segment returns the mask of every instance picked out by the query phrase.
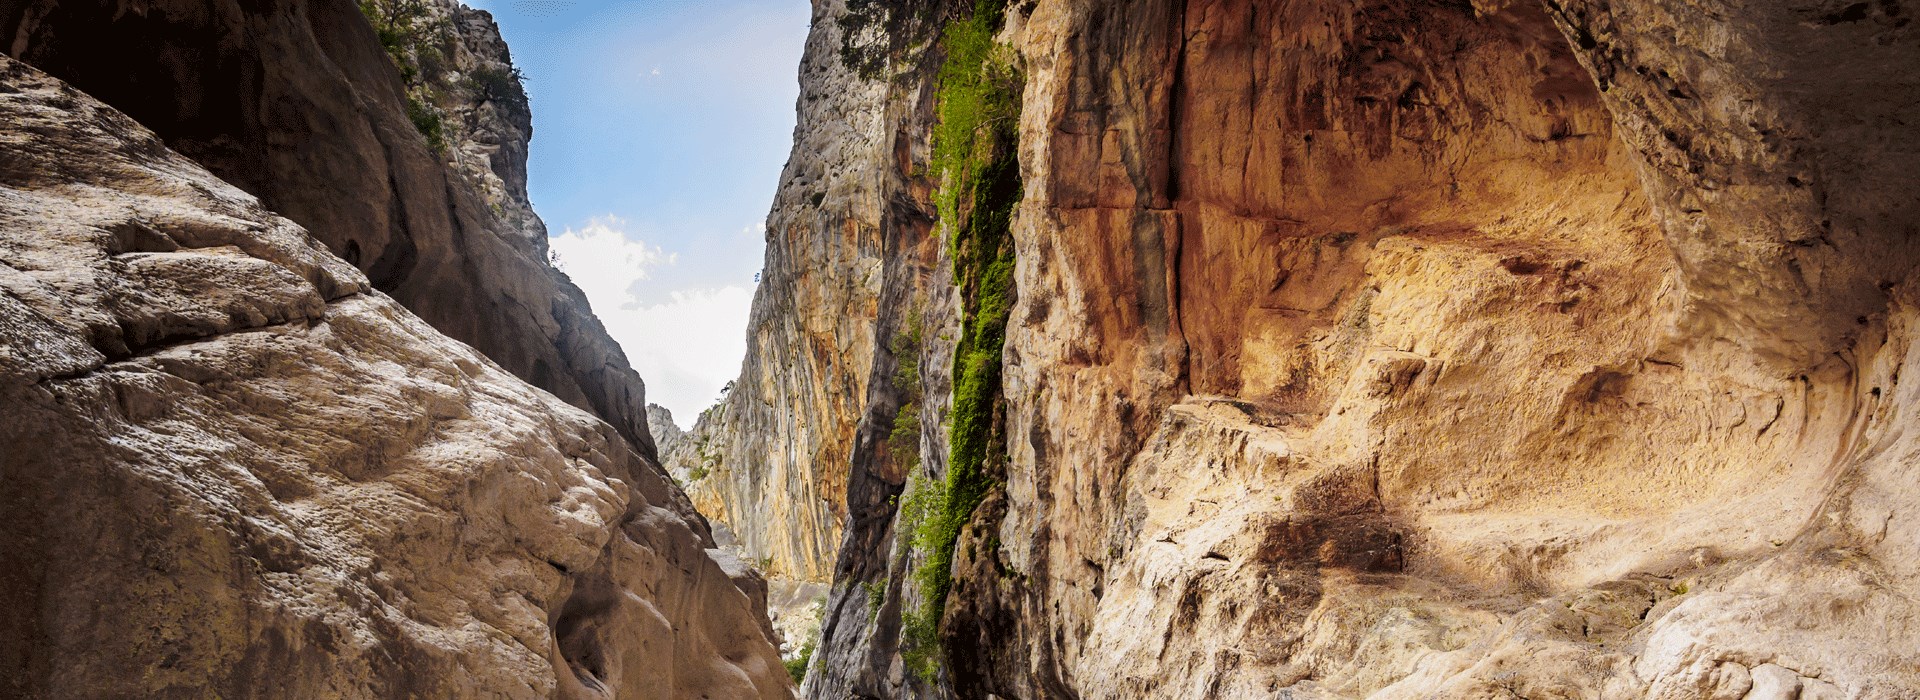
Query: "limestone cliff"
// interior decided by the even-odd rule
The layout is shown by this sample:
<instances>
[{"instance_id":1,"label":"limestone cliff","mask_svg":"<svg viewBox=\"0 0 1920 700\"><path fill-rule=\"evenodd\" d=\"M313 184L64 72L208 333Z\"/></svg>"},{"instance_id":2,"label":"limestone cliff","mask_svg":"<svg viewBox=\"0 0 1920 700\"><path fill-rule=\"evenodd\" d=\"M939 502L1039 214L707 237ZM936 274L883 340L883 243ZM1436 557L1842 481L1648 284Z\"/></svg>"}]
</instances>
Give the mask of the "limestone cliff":
<instances>
[{"instance_id":1,"label":"limestone cliff","mask_svg":"<svg viewBox=\"0 0 1920 700\"><path fill-rule=\"evenodd\" d=\"M670 410L657 404L648 404L647 410L649 432L653 437L663 466L668 466L673 456L682 449L688 435L677 424ZM682 474L676 474L677 478L685 476Z\"/></svg>"},{"instance_id":2,"label":"limestone cliff","mask_svg":"<svg viewBox=\"0 0 1920 700\"><path fill-rule=\"evenodd\" d=\"M510 375L488 358L425 324L302 229L175 152L136 122L22 63L0 60L0 456L0 697L785 698L790 688L763 617L765 585L736 559L716 549L705 523L659 468L608 424Z\"/></svg>"},{"instance_id":3,"label":"limestone cliff","mask_svg":"<svg viewBox=\"0 0 1920 700\"><path fill-rule=\"evenodd\" d=\"M747 331L748 351L740 377L722 402L702 415L689 436L705 447L702 479L690 482L689 493L705 512L731 527L747 555L766 562L772 575L806 581L827 581L848 513L845 495L856 454L874 448L874 434L861 428L882 414L891 421L889 387L873 381L875 362L884 362L892 332L910 305L901 282L926 275L933 261L920 254L931 218L909 194L898 159L907 158L894 131L913 106L895 83L864 72L841 58L843 52L896 40L881 28L847 27L839 2L817 3L801 74L795 144L768 220L766 261Z\"/></svg>"},{"instance_id":4,"label":"limestone cliff","mask_svg":"<svg viewBox=\"0 0 1920 700\"><path fill-rule=\"evenodd\" d=\"M487 15L450 0L370 0L371 21L352 0L304 0L274 4L161 0L106 3L0 0L0 49L65 81L130 115L179 151L307 229L336 254L364 270L373 284L441 331L476 348L521 378L603 418L645 454L654 451L645 427L644 388L577 288L547 263L544 227L525 202L525 156L531 121L505 46Z\"/></svg>"},{"instance_id":5,"label":"limestone cliff","mask_svg":"<svg viewBox=\"0 0 1920 700\"><path fill-rule=\"evenodd\" d=\"M805 68L800 139L778 202L746 373L725 406L728 481L714 488L731 521L780 503L842 518L823 641L803 690L816 698L1400 697L1904 698L1919 695L1919 453L1908 432L1920 395L1909 377L1920 245L1920 144L1910 110L1920 99L1914 3L1636 0L1513 2L1174 0L984 2L969 6L819 2ZM763 551L797 550L819 523L782 517L760 522Z\"/></svg>"}]
</instances>

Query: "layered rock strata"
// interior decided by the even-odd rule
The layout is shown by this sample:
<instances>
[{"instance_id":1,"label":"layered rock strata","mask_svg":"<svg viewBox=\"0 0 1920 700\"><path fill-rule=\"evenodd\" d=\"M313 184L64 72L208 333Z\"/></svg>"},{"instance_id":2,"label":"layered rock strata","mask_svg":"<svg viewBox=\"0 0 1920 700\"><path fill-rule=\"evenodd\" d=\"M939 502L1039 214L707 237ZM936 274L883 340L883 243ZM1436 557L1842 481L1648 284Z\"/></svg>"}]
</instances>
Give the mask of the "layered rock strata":
<instances>
[{"instance_id":1,"label":"layered rock strata","mask_svg":"<svg viewBox=\"0 0 1920 700\"><path fill-rule=\"evenodd\" d=\"M765 585L736 559L715 549L705 523L659 468L610 426L507 373L485 356L429 327L296 225L176 153L131 119L20 63L0 58L0 407L0 530L0 695L11 697L340 697L785 698L790 688L764 619Z\"/></svg>"}]
</instances>

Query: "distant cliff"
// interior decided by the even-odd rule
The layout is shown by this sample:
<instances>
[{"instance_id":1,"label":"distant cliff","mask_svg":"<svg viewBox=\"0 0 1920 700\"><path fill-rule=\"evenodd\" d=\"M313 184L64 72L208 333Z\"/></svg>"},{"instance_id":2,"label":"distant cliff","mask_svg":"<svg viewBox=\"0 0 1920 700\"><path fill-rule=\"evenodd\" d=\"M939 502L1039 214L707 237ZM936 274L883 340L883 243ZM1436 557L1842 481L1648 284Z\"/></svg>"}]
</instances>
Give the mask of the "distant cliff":
<instances>
[{"instance_id":1,"label":"distant cliff","mask_svg":"<svg viewBox=\"0 0 1920 700\"><path fill-rule=\"evenodd\" d=\"M702 415L689 437L704 445L704 478L689 482L689 493L705 513L730 526L748 556L765 561L773 575L809 581L826 581L848 517L845 495L853 463L874 444L863 425L885 401L872 396L892 389L872 382L872 366L884 360L895 315L911 304L900 292L899 278L926 274L933 261L911 262L907 249L924 246L931 219L905 192L892 133L903 107L897 85L865 75L839 58L844 36L831 5L817 4L801 75L795 143L767 223L765 274L757 291L747 333L748 350L740 378L717 406Z\"/></svg>"}]
</instances>

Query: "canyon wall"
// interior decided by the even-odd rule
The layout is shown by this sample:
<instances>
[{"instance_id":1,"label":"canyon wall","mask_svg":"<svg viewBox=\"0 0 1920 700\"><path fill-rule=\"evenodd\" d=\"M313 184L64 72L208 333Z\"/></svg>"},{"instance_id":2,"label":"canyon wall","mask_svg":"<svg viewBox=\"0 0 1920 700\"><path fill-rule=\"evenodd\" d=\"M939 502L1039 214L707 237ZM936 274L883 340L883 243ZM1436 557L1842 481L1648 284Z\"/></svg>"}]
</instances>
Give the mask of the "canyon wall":
<instances>
[{"instance_id":1,"label":"canyon wall","mask_svg":"<svg viewBox=\"0 0 1920 700\"><path fill-rule=\"evenodd\" d=\"M689 482L689 493L702 510L730 527L748 556L764 562L772 575L806 581L827 581L849 516L845 494L855 454L878 448L894 415L889 380L893 336L913 305L911 289L934 268L935 247L925 244L932 216L912 194L904 172L910 135L896 132L917 106L909 90L846 57L868 52L884 63L906 28L850 23L843 3L817 2L802 66L795 143L768 220L765 264L747 330L748 352L739 378L719 404L701 415L689 438L705 446L702 456L666 461L684 473L700 463L703 477ZM889 3L856 2L883 19Z\"/></svg>"},{"instance_id":2,"label":"canyon wall","mask_svg":"<svg viewBox=\"0 0 1920 700\"><path fill-rule=\"evenodd\" d=\"M764 616L765 584L739 560L717 549L702 518L657 465L610 425L507 373L487 356L436 331L301 228L182 156L130 118L17 61L0 59L0 449L0 694L7 697L768 698L792 697Z\"/></svg>"},{"instance_id":3,"label":"canyon wall","mask_svg":"<svg viewBox=\"0 0 1920 700\"><path fill-rule=\"evenodd\" d=\"M309 230L335 254L363 269L374 285L441 331L476 348L521 378L603 418L646 455L654 451L646 426L644 387L574 285L547 263L545 229L526 201L525 157L531 118L505 47L489 16L452 0L369 2L373 23L352 0L318 0L273 4L155 0L91 4L37 0L0 0L0 48L130 115L177 150ZM417 8L416 14L393 14L396 8Z\"/></svg>"},{"instance_id":4,"label":"canyon wall","mask_svg":"<svg viewBox=\"0 0 1920 700\"><path fill-rule=\"evenodd\" d=\"M1920 617L1910 570L1920 565L1919 455L1906 431L1917 390L1899 381L1911 357L1920 197L1913 3L1680 1L1510 2L1171 0L1037 0L950 8L819 2L802 81L804 124L773 221L824 220L810 229L774 226L746 373L723 409L747 412L717 434L737 475L708 497L737 521L782 501L822 509L842 528L821 645L802 690L813 698L1418 697L1900 698L1920 693ZM767 553L823 531L814 521L760 520ZM793 175L851 163L864 175L839 189Z\"/></svg>"}]
</instances>

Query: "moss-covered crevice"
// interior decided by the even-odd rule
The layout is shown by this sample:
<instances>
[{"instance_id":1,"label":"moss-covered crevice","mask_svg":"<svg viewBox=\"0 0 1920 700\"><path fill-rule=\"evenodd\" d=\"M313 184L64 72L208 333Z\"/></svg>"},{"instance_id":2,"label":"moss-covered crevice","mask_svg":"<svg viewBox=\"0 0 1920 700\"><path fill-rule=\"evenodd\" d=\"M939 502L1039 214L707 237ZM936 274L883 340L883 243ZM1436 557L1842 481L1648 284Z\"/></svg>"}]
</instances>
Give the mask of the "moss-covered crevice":
<instances>
[{"instance_id":1,"label":"moss-covered crevice","mask_svg":"<svg viewBox=\"0 0 1920 700\"><path fill-rule=\"evenodd\" d=\"M944 227L963 306L962 330L955 346L947 470L939 480L916 475L901 508L902 527L925 558L913 574L923 603L902 613L902 653L908 667L926 679L935 674L939 659L939 624L952 583L954 544L975 510L1000 483L1006 446L1002 428L1001 361L1007 323L1014 303L1014 247L1009 225L1022 193L1017 150L1022 77L1009 48L994 43L1007 5L1003 0L977 0L972 15L947 24L940 42L945 59L938 77L931 168L939 184L934 196Z\"/></svg>"},{"instance_id":2,"label":"moss-covered crevice","mask_svg":"<svg viewBox=\"0 0 1920 700\"><path fill-rule=\"evenodd\" d=\"M892 386L900 397L900 403L888 436L888 454L904 472L912 473L920 467L920 444L922 428L920 409L923 393L921 368L924 337L923 314L918 303L909 310L900 331L895 335L890 347L895 363L895 370L891 379Z\"/></svg>"}]
</instances>

